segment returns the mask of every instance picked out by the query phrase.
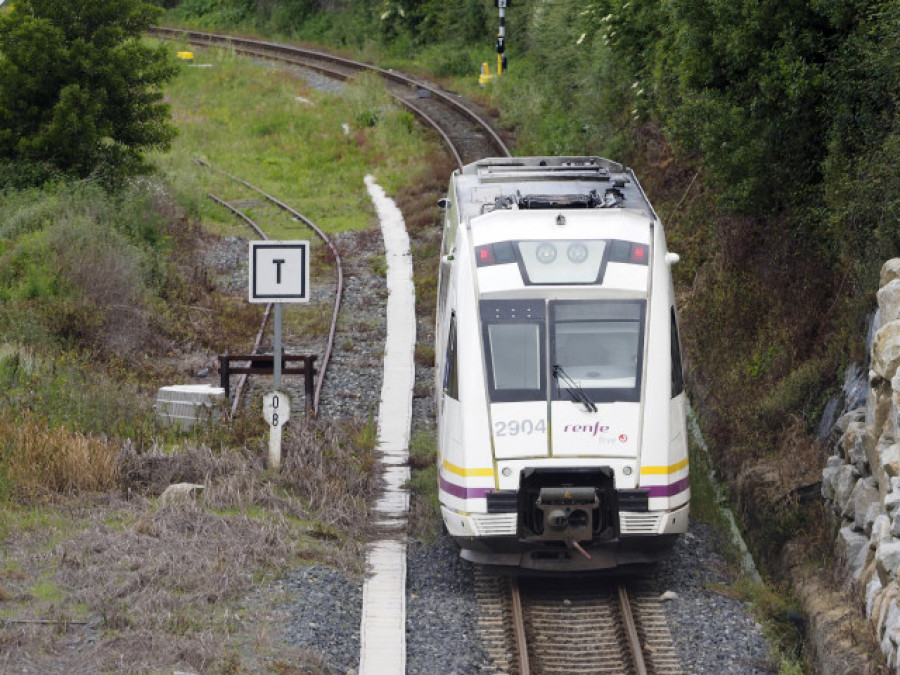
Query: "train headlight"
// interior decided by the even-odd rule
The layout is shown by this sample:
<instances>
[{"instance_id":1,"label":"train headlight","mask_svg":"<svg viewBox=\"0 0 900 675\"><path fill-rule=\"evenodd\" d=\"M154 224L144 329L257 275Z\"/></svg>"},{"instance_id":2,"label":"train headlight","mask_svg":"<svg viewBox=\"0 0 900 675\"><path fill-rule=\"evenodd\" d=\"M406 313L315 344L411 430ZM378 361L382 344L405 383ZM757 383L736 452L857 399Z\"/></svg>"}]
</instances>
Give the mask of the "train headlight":
<instances>
[{"instance_id":1,"label":"train headlight","mask_svg":"<svg viewBox=\"0 0 900 675\"><path fill-rule=\"evenodd\" d=\"M576 242L569 245L567 249L567 256L570 262L577 264L583 263L588 258L588 248L582 243Z\"/></svg>"},{"instance_id":2,"label":"train headlight","mask_svg":"<svg viewBox=\"0 0 900 675\"><path fill-rule=\"evenodd\" d=\"M547 264L551 264L556 260L557 254L556 246L551 243L545 242L538 246L535 252L535 257L540 263Z\"/></svg>"}]
</instances>

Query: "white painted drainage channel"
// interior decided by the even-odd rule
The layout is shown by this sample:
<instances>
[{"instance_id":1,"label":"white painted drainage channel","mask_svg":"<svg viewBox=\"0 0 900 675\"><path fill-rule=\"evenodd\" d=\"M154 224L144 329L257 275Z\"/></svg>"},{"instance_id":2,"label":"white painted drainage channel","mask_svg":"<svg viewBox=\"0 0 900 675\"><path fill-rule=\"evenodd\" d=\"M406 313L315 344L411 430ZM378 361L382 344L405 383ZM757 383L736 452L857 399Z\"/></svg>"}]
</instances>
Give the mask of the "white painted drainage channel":
<instances>
[{"instance_id":1,"label":"white painted drainage channel","mask_svg":"<svg viewBox=\"0 0 900 675\"><path fill-rule=\"evenodd\" d=\"M416 326L415 303L410 246L402 214L370 175L364 179L380 220L386 253L388 298L383 380L378 418L378 443L387 487L373 509L376 522L392 531L394 538L374 542L367 548L367 577L364 583L360 646L360 675L383 675L404 674L406 666L406 616L405 597L406 575L406 530L409 496L403 485L409 480L408 453L412 412L412 398L415 371L414 356Z\"/></svg>"}]
</instances>

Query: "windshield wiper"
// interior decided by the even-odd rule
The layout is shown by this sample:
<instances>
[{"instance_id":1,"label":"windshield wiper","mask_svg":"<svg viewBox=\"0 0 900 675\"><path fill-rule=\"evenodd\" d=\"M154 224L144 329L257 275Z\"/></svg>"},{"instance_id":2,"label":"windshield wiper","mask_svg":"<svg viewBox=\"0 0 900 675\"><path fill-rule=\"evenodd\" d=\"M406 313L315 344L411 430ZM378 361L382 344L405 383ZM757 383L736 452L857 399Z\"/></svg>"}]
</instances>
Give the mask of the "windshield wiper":
<instances>
[{"instance_id":1,"label":"windshield wiper","mask_svg":"<svg viewBox=\"0 0 900 675\"><path fill-rule=\"evenodd\" d=\"M597 407L581 386L570 377L559 364L554 364L552 367L553 376L564 383L567 391L573 403L579 403L583 404L587 412L597 412Z\"/></svg>"}]
</instances>

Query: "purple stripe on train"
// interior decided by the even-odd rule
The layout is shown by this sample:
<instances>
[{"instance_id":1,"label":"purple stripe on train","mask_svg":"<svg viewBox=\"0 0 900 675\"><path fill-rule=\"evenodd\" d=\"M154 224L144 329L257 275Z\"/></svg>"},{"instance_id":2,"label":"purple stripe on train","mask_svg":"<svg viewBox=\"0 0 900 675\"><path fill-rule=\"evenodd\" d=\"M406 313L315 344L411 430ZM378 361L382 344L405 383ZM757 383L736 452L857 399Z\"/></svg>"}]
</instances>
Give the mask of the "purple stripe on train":
<instances>
[{"instance_id":1,"label":"purple stripe on train","mask_svg":"<svg viewBox=\"0 0 900 675\"><path fill-rule=\"evenodd\" d=\"M649 498L670 497L689 489L689 477L685 477L677 481L668 485L656 486L641 486L641 489L647 489Z\"/></svg>"},{"instance_id":2,"label":"purple stripe on train","mask_svg":"<svg viewBox=\"0 0 900 675\"><path fill-rule=\"evenodd\" d=\"M449 494L462 499L469 499L484 498L488 492L492 492L494 488L490 487L476 488L468 488L451 483L442 477L439 479L441 490Z\"/></svg>"},{"instance_id":3,"label":"purple stripe on train","mask_svg":"<svg viewBox=\"0 0 900 675\"><path fill-rule=\"evenodd\" d=\"M488 493L493 491L493 488L488 487L474 488L468 488L452 483L441 477L440 480L440 486L441 490L449 494L462 499L468 499L485 498ZM642 489L647 489L649 498L671 497L689 489L689 476L668 485L656 486L642 486Z\"/></svg>"}]
</instances>

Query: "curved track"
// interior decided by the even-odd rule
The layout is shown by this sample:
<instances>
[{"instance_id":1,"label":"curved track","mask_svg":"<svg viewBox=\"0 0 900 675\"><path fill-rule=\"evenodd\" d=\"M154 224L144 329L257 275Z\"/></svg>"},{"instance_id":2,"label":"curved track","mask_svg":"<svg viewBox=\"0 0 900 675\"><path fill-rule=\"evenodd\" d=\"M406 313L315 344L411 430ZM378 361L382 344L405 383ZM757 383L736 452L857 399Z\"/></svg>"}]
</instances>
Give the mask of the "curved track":
<instances>
[{"instance_id":1,"label":"curved track","mask_svg":"<svg viewBox=\"0 0 900 675\"><path fill-rule=\"evenodd\" d=\"M308 48L259 40L194 31L157 27L150 32L159 38L184 40L195 46L228 48L245 55L272 59L304 67L336 79L345 80L364 71L374 72L383 78L391 95L440 136L459 166L490 156L510 156L510 152L504 141L487 120L485 112L477 110L473 104L464 101L457 95L430 84L399 73Z\"/></svg>"}]
</instances>

